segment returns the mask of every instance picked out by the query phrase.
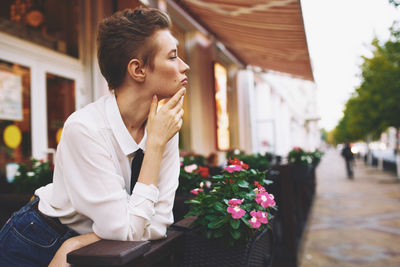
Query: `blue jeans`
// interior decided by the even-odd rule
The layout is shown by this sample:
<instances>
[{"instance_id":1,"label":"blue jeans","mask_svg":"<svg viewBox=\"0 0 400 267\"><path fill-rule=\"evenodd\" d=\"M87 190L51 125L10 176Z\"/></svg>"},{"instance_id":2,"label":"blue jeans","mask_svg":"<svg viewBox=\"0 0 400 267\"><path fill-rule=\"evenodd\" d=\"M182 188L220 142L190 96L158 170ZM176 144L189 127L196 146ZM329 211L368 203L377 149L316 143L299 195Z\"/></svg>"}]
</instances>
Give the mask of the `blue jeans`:
<instances>
[{"instance_id":1,"label":"blue jeans","mask_svg":"<svg viewBox=\"0 0 400 267\"><path fill-rule=\"evenodd\" d=\"M78 235L75 231L65 226L67 231L62 235L52 228L38 213L33 207L40 199L36 197L34 201L28 203L18 211L14 213L0 231L0 266L31 266L48 266L58 249L64 241L71 237Z\"/></svg>"}]
</instances>

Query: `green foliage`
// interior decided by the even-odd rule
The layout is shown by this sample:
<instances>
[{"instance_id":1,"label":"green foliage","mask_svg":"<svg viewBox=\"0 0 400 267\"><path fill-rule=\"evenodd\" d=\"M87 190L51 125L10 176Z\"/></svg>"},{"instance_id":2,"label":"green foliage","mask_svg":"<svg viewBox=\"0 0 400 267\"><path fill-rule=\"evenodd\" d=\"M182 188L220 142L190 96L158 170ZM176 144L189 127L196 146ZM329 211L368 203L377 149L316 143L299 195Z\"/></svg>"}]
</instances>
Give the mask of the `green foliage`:
<instances>
[{"instance_id":1,"label":"green foliage","mask_svg":"<svg viewBox=\"0 0 400 267\"><path fill-rule=\"evenodd\" d=\"M359 87L345 105L344 115L335 129L334 136L336 143L341 143L365 140L367 136L377 137L390 126L397 128L400 127L400 91L400 38L399 23L397 22L391 27L391 38L386 42L381 45L377 39L372 40L373 54L372 58L363 57L363 63L361 66L361 75L362 81Z\"/></svg>"},{"instance_id":2,"label":"green foliage","mask_svg":"<svg viewBox=\"0 0 400 267\"><path fill-rule=\"evenodd\" d=\"M33 194L36 189L48 184L52 182L53 176L53 168L48 161L40 161L36 159L32 159L29 166L25 164L19 164L18 172L13 183L14 183L17 193L29 193Z\"/></svg>"},{"instance_id":3,"label":"green foliage","mask_svg":"<svg viewBox=\"0 0 400 267\"><path fill-rule=\"evenodd\" d=\"M180 171L179 182L179 186L177 190L178 193L188 194L193 189L202 187L200 184L203 182L205 185L208 180L209 182L208 176L204 175L203 176L201 175L205 173L199 171L199 167L195 164L191 164L186 166L184 165L181 166ZM196 166L196 170L189 172L185 171L185 167L187 167L188 166ZM208 168L203 166L200 166L203 170L206 169L208 174Z\"/></svg>"},{"instance_id":4,"label":"green foliage","mask_svg":"<svg viewBox=\"0 0 400 267\"><path fill-rule=\"evenodd\" d=\"M260 210L267 211L269 220L273 217L270 212L271 209L276 209L276 206L272 208L270 207L264 208L255 201L256 196L255 189L258 182L260 187L271 183L271 181L265 179L266 172L253 169L244 169L230 173L226 170L222 171L222 174L211 177L212 185L212 190L199 192L193 199L187 201L190 205L190 209L185 217L194 216L198 216L192 225L200 234L209 239L215 239L229 247L247 242L259 231L266 227L271 223L261 225L258 229L252 228L250 223L248 222L251 217L250 212ZM239 219L234 219L227 209L230 205L227 202L232 199L239 199L243 201L240 208L246 211L245 215Z\"/></svg>"},{"instance_id":5,"label":"green foliage","mask_svg":"<svg viewBox=\"0 0 400 267\"><path fill-rule=\"evenodd\" d=\"M389 0L389 4L390 3L392 4L396 7L400 6L400 0Z\"/></svg>"},{"instance_id":6,"label":"green foliage","mask_svg":"<svg viewBox=\"0 0 400 267\"><path fill-rule=\"evenodd\" d=\"M318 150L311 152L304 151L302 148L298 147L294 147L288 154L288 159L289 163L296 164L298 164L306 166L313 164L318 164L323 154L323 152Z\"/></svg>"},{"instance_id":7,"label":"green foliage","mask_svg":"<svg viewBox=\"0 0 400 267\"><path fill-rule=\"evenodd\" d=\"M256 169L260 171L264 171L268 169L270 167L273 156L273 154L267 152L264 154L256 153L258 154L247 154L242 152L238 154L234 154L232 153L227 155L227 157L231 159L236 158L241 161L246 162L252 169Z\"/></svg>"},{"instance_id":8,"label":"green foliage","mask_svg":"<svg viewBox=\"0 0 400 267\"><path fill-rule=\"evenodd\" d=\"M191 165L191 164L195 164L199 166L203 166L206 165L206 159L203 155L195 154L188 154L181 157L181 160L184 166Z\"/></svg>"},{"instance_id":9,"label":"green foliage","mask_svg":"<svg viewBox=\"0 0 400 267\"><path fill-rule=\"evenodd\" d=\"M206 160L205 156L194 154L189 154L181 157L181 164L179 180L179 186L176 192L183 194L187 194L193 189L202 187L200 185L203 181L203 186L207 182L210 175L209 172L209 168L205 166Z\"/></svg>"}]
</instances>

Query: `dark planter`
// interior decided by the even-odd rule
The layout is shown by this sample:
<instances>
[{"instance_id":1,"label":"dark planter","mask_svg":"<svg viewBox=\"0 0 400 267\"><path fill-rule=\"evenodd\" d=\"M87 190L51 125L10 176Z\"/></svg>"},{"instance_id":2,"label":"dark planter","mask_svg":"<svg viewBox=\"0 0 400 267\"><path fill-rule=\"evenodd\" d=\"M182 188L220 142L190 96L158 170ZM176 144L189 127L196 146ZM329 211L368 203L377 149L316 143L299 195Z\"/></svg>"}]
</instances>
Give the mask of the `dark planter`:
<instances>
[{"instance_id":1,"label":"dark planter","mask_svg":"<svg viewBox=\"0 0 400 267\"><path fill-rule=\"evenodd\" d=\"M173 209L174 221L176 222L182 220L189 210L189 204L187 204L184 202L190 199L193 198L193 195L191 195L184 193L176 193L174 203Z\"/></svg>"},{"instance_id":2,"label":"dark planter","mask_svg":"<svg viewBox=\"0 0 400 267\"><path fill-rule=\"evenodd\" d=\"M18 210L27 203L28 203L30 199L32 196L32 194L19 194L13 193L15 194L0 194L0 226L1 228L4 224L12 214L14 212Z\"/></svg>"},{"instance_id":3,"label":"dark planter","mask_svg":"<svg viewBox=\"0 0 400 267\"><path fill-rule=\"evenodd\" d=\"M200 235L192 230L186 232L185 236L184 255L183 266L186 267L214 266L235 267L266 267L271 266L273 253L273 241L272 230L266 229L257 234L252 240L245 244L231 248L226 248L219 242L215 240L210 240Z\"/></svg>"}]
</instances>

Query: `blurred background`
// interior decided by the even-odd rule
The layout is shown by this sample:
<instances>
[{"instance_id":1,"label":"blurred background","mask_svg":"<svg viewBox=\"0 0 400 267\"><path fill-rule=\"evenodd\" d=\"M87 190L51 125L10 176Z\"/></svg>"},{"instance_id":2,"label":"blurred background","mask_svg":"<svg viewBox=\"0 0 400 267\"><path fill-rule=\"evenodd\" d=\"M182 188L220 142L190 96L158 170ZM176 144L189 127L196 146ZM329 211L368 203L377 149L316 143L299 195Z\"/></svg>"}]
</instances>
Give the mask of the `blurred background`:
<instances>
[{"instance_id":1,"label":"blurred background","mask_svg":"<svg viewBox=\"0 0 400 267\"><path fill-rule=\"evenodd\" d=\"M99 70L96 55L96 26L99 21L117 11L142 5L161 9L169 13L173 23L172 32L179 42L179 56L190 65L188 90L184 102L184 123L180 133L180 148L184 164L200 163L209 167L224 168L227 158L234 157L264 164L262 169L281 164L308 163L321 181L317 189L322 202L309 201L324 211L330 199L340 199L339 188L361 193L358 180L371 185L364 193L369 194L378 190L382 184L376 181L386 181L382 192L399 192L400 162L400 1L394 0L162 0L1 0L0 5L0 198L3 220L26 199L18 200L16 206L6 208L7 196L19 193L30 194L38 187L51 181L54 157L66 118L72 113L109 92L107 85ZM389 230L381 230L396 236L397 251L381 252L386 248L357 247L354 240L344 244L342 249L355 252L339 256L342 267L361 263L394 266L399 264L400 209L398 193L390 193L389 207L397 207ZM306 266L337 266L338 243L319 251L318 237L310 233L310 243L305 243L307 229L325 229L317 219L309 219L305 216L292 261L286 261L289 267L302 263ZM350 185L345 170L346 157L341 157L345 144L349 144L352 154L355 158L354 183ZM354 200L342 203L342 210L354 204ZM379 251L386 257L372 257L370 253ZM352 218L350 222L338 224L351 225L358 223ZM372 210L373 214L380 213L383 209ZM313 161L315 154L319 163Z\"/></svg>"}]
</instances>

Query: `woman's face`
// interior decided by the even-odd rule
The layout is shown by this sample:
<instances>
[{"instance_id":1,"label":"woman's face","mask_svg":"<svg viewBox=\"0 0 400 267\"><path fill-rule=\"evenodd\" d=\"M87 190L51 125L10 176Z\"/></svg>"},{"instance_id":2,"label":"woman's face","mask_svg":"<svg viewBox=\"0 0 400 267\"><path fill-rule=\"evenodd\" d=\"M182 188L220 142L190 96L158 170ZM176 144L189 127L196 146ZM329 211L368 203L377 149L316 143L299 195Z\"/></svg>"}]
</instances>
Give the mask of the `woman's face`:
<instances>
[{"instance_id":1,"label":"woman's face","mask_svg":"<svg viewBox=\"0 0 400 267\"><path fill-rule=\"evenodd\" d=\"M154 42L156 42L158 49L154 58L154 67L152 71L148 66L146 71L147 73L145 82L152 92L151 93L157 95L159 99L169 98L175 94L178 90L187 85L187 77L185 73L190 67L177 56L177 41L171 34L169 30L160 30L154 33Z\"/></svg>"}]
</instances>

